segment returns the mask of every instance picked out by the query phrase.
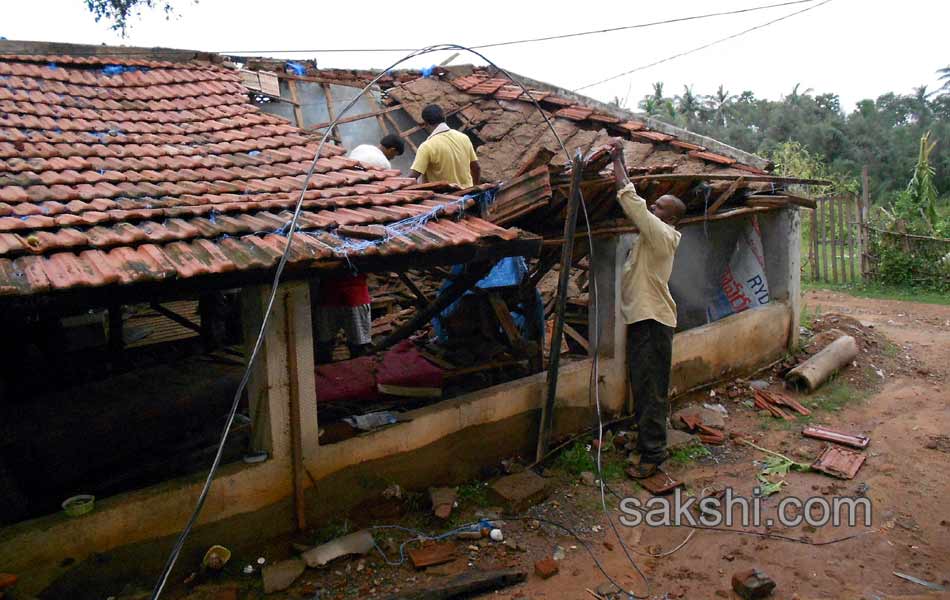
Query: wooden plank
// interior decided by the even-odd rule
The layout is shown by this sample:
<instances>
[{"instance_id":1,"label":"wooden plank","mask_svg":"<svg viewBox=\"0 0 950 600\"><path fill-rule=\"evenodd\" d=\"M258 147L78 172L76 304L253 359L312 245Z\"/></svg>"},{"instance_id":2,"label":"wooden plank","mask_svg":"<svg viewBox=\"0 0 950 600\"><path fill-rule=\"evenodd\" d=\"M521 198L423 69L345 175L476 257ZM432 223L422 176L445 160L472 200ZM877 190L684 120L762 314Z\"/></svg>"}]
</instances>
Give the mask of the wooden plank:
<instances>
[{"instance_id":1,"label":"wooden plank","mask_svg":"<svg viewBox=\"0 0 950 600\"><path fill-rule=\"evenodd\" d=\"M498 293L494 292L487 296L497 319L501 325L507 339L512 348L521 351L525 346L523 338L512 318L508 306Z\"/></svg>"},{"instance_id":2,"label":"wooden plank","mask_svg":"<svg viewBox=\"0 0 950 600\"><path fill-rule=\"evenodd\" d=\"M577 342L584 350L588 354L590 354L590 346L587 340L575 329L571 326L565 322L564 326L564 330L566 334Z\"/></svg>"},{"instance_id":3,"label":"wooden plank","mask_svg":"<svg viewBox=\"0 0 950 600\"><path fill-rule=\"evenodd\" d=\"M868 167L865 165L862 169L862 186L861 201L858 212L859 214L859 234L860 238L859 245L859 250L861 257L861 268L862 278L866 278L869 270L869 266L867 258L869 233L866 228L866 224L869 207L869 176Z\"/></svg>"},{"instance_id":4,"label":"wooden plank","mask_svg":"<svg viewBox=\"0 0 950 600\"><path fill-rule=\"evenodd\" d=\"M296 326L294 318L294 297L291 293L285 297L285 332L289 389L291 449L291 466L294 496L294 510L298 531L306 530L305 494L302 431L300 419L300 398L298 366Z\"/></svg>"},{"instance_id":5,"label":"wooden plank","mask_svg":"<svg viewBox=\"0 0 950 600\"><path fill-rule=\"evenodd\" d=\"M710 207L705 211L707 215L716 213L720 207L733 196L738 189L745 181L744 177L740 177L733 182L714 202Z\"/></svg>"},{"instance_id":6,"label":"wooden plank","mask_svg":"<svg viewBox=\"0 0 950 600\"><path fill-rule=\"evenodd\" d=\"M398 124L389 113L385 113L382 115L391 126L394 132L396 132L413 150L416 154L418 151L418 147L411 138L411 134L401 131Z\"/></svg>"},{"instance_id":7,"label":"wooden plank","mask_svg":"<svg viewBox=\"0 0 950 600\"><path fill-rule=\"evenodd\" d=\"M405 272L398 272L397 275L400 280L416 298L416 305L423 309L430 301L426 296L408 276Z\"/></svg>"},{"instance_id":8,"label":"wooden plank","mask_svg":"<svg viewBox=\"0 0 950 600\"><path fill-rule=\"evenodd\" d=\"M472 101L465 105L449 111L445 113L446 119L451 116L468 108L476 104L476 101ZM415 133L424 129L426 125L418 125L403 132L402 131L402 135L411 135Z\"/></svg>"},{"instance_id":9,"label":"wooden plank","mask_svg":"<svg viewBox=\"0 0 950 600\"><path fill-rule=\"evenodd\" d=\"M839 284L838 269L838 254L837 215L836 205L839 198L833 197L828 199L829 207L829 227L830 233L831 265L832 279L835 284Z\"/></svg>"},{"instance_id":10,"label":"wooden plank","mask_svg":"<svg viewBox=\"0 0 950 600\"><path fill-rule=\"evenodd\" d=\"M827 249L825 243L826 239L825 232L825 214L827 210L827 198L820 198L818 205L818 229L816 233L816 237L818 246L818 253L817 262L819 266L819 271L821 280L828 283L828 272Z\"/></svg>"},{"instance_id":11,"label":"wooden plank","mask_svg":"<svg viewBox=\"0 0 950 600\"><path fill-rule=\"evenodd\" d=\"M399 104L375 111L342 118L337 123L337 125L354 122L369 118L380 118L385 114L402 108ZM324 129L329 126L332 121L332 116L331 120L307 127L306 129L310 131L316 131Z\"/></svg>"},{"instance_id":12,"label":"wooden plank","mask_svg":"<svg viewBox=\"0 0 950 600\"><path fill-rule=\"evenodd\" d=\"M287 81L289 91L293 105L293 109L296 127L304 129L305 125L302 109L300 105L296 83L296 81L291 79Z\"/></svg>"},{"instance_id":13,"label":"wooden plank","mask_svg":"<svg viewBox=\"0 0 950 600\"><path fill-rule=\"evenodd\" d=\"M817 231L817 205L815 209L810 211L810 242L809 255L812 277L812 281L817 282L819 277L818 264L817 265L818 254Z\"/></svg>"},{"instance_id":14,"label":"wooden plank","mask_svg":"<svg viewBox=\"0 0 950 600\"><path fill-rule=\"evenodd\" d=\"M410 590L387 596L382 600L446 600L472 597L476 595L487 594L493 591L521 583L527 579L527 572L519 569L493 571L472 571L464 573L445 581L436 581L428 588Z\"/></svg>"},{"instance_id":15,"label":"wooden plank","mask_svg":"<svg viewBox=\"0 0 950 600\"><path fill-rule=\"evenodd\" d=\"M765 175L738 175L707 173L697 173L693 174L654 174L630 176L630 180L635 183L639 181L664 181L671 182L687 180L706 181L733 181L741 178L748 182L762 182L807 185L828 185L832 182L826 180L810 179Z\"/></svg>"},{"instance_id":16,"label":"wooden plank","mask_svg":"<svg viewBox=\"0 0 950 600\"><path fill-rule=\"evenodd\" d=\"M848 265L850 280L852 283L856 282L855 267L856 256L855 251L856 246L855 241L856 233L855 228L857 204L857 198L853 195L848 197L846 205L847 207L847 217L846 221L847 225L847 238L849 258L848 259Z\"/></svg>"}]
</instances>

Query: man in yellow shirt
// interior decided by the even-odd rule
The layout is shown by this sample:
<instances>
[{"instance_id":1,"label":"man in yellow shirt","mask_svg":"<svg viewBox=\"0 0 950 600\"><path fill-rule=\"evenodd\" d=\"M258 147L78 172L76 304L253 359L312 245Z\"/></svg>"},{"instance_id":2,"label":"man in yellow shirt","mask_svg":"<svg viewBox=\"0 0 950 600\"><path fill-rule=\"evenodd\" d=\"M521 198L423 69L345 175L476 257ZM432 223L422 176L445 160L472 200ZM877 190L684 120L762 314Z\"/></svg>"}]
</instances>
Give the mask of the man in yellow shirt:
<instances>
[{"instance_id":1,"label":"man in yellow shirt","mask_svg":"<svg viewBox=\"0 0 950 600\"><path fill-rule=\"evenodd\" d=\"M422 112L422 118L431 132L428 138L419 148L411 168L411 175L421 183L426 182L446 181L457 184L464 189L480 182L480 167L476 153L470 139L463 133L452 129L446 124L443 110L440 106L432 104L425 107Z\"/></svg>"},{"instance_id":2,"label":"man in yellow shirt","mask_svg":"<svg viewBox=\"0 0 950 600\"><path fill-rule=\"evenodd\" d=\"M634 468L635 476L645 478L652 476L668 457L667 444L668 395L672 356L672 342L676 321L676 305L670 293L669 284L675 253L682 234L673 227L687 210L682 201L671 195L662 196L649 209L628 178L622 156L622 141L615 140L611 147L619 202L625 214L640 231L623 266L621 282L621 315L627 325L627 361L634 401L634 414L638 427L637 447L640 454L640 463Z\"/></svg>"}]
</instances>

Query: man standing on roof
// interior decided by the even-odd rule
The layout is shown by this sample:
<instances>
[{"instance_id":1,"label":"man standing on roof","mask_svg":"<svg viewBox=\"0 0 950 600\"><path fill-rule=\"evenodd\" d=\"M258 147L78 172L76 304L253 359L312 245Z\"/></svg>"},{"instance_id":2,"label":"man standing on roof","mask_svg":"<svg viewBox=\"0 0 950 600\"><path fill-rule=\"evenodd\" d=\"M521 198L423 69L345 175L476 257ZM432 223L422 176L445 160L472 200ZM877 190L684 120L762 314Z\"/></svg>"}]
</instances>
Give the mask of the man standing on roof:
<instances>
[{"instance_id":1,"label":"man standing on roof","mask_svg":"<svg viewBox=\"0 0 950 600\"><path fill-rule=\"evenodd\" d=\"M359 161L367 165L381 169L387 170L392 168L390 161L397 156L401 156L404 153L405 145L403 141L398 135L392 134L388 134L381 139L378 145L366 144L359 145L350 152L347 157Z\"/></svg>"},{"instance_id":2,"label":"man standing on roof","mask_svg":"<svg viewBox=\"0 0 950 600\"><path fill-rule=\"evenodd\" d=\"M668 288L675 253L682 234L673 227L687 210L682 201L671 195L663 195L649 209L628 178L622 155L623 141L613 140L611 150L619 203L625 214L640 231L630 251L622 270L621 291L621 314L627 326L627 355L629 376L633 393L635 418L638 428L637 445L641 460L632 471L638 479L651 477L668 457L667 444L668 396L672 357L672 343L676 320L676 305Z\"/></svg>"},{"instance_id":3,"label":"man standing on roof","mask_svg":"<svg viewBox=\"0 0 950 600\"><path fill-rule=\"evenodd\" d=\"M411 176L415 177L420 183L446 181L467 188L480 183L480 167L476 153L470 139L464 133L451 129L445 121L445 116L441 107L431 103L422 110L422 117L430 134L427 139L419 148L411 168Z\"/></svg>"}]
</instances>

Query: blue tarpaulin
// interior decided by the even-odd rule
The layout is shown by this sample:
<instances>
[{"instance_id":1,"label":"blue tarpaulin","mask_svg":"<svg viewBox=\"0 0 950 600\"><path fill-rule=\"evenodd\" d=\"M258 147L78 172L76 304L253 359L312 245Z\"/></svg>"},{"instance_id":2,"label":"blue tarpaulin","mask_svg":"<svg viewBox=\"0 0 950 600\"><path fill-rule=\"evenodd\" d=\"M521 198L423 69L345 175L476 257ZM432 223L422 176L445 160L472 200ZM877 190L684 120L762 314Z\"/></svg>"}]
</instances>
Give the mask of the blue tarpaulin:
<instances>
[{"instance_id":1,"label":"blue tarpaulin","mask_svg":"<svg viewBox=\"0 0 950 600\"><path fill-rule=\"evenodd\" d=\"M491 289L515 286L520 284L528 272L527 264L524 257L506 257L497 263L489 273L474 286L480 289ZM451 315L458 309L459 299L446 308L432 320L433 327L438 339L443 342L447 340L447 334L442 325L441 320ZM522 333L526 333L527 317L526 313L529 307L511 311L512 318ZM539 292L535 291L536 299L535 305L540 313L532 316L541 322L541 332L543 330L543 304ZM455 265L451 272L453 276L459 275L463 269L463 265ZM447 279L440 289L440 295L451 284ZM469 291L464 295L471 295L473 291Z\"/></svg>"}]
</instances>

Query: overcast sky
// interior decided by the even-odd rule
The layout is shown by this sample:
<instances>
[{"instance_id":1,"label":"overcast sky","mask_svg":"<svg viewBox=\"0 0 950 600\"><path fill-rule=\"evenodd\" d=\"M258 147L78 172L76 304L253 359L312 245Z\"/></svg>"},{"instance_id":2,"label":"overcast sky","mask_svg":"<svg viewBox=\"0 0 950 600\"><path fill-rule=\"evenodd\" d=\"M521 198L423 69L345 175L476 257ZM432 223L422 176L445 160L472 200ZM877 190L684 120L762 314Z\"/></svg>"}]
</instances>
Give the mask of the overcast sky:
<instances>
[{"instance_id":1,"label":"overcast sky","mask_svg":"<svg viewBox=\"0 0 950 600\"><path fill-rule=\"evenodd\" d=\"M605 1L596 4L499 0L472 2L409 2L264 0L172 0L178 14L168 21L160 10L147 10L133 21L124 40L104 23L96 23L82 0L32 0L28 2L4 2L0 35L9 39L184 48L211 51L259 51L367 47L415 48L437 43L479 44L613 27L776 3L782 0L681 0L674 2ZM759 97L778 99L798 84L817 93L836 92L849 112L857 100L890 91L909 94L916 85L938 86L935 70L950 63L947 25L950 21L950 2L926 0L880 1L834 0L823 6L696 53L582 91L602 101L628 98L627 105L633 109L655 81L664 81L667 95L682 93L683 85L692 85L695 93L712 94L721 83L733 94L752 89ZM486 49L483 53L496 63L521 74L572 89L702 45L810 6L806 5L780 7L739 15L547 42ZM399 59L405 53L309 53L276 55L289 58L316 58L322 67L383 67ZM450 53L436 53L407 62L404 66L421 67L444 61ZM453 64L480 61L461 55Z\"/></svg>"}]
</instances>

